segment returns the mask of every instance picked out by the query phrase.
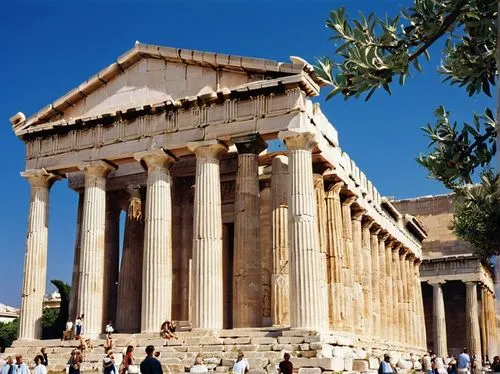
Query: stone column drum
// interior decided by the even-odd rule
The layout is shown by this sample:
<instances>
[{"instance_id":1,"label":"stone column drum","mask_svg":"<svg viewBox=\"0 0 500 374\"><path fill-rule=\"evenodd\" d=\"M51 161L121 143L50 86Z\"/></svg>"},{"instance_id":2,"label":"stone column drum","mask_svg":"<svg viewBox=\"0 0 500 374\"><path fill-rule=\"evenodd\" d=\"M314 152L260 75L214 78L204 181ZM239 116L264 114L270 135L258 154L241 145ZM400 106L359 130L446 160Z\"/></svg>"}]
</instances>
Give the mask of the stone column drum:
<instances>
[{"instance_id":1,"label":"stone column drum","mask_svg":"<svg viewBox=\"0 0 500 374\"><path fill-rule=\"evenodd\" d=\"M194 328L203 329L223 329L223 307L222 230L222 223L219 157L228 150L226 146L216 140L192 143L188 143L188 148L196 154L196 171L193 230L193 255L192 292L193 296L192 307L192 322Z\"/></svg>"},{"instance_id":2,"label":"stone column drum","mask_svg":"<svg viewBox=\"0 0 500 374\"><path fill-rule=\"evenodd\" d=\"M315 199L312 174L312 150L317 144L313 134L307 133L286 133L283 138L289 152L289 214L290 279L291 328L307 328L315 330L322 330L326 327L327 319L327 301L322 300L323 292L321 288L324 283L324 273L321 268L322 267L321 254L318 242Z\"/></svg>"},{"instance_id":3,"label":"stone column drum","mask_svg":"<svg viewBox=\"0 0 500 374\"><path fill-rule=\"evenodd\" d=\"M142 277L143 261L144 229L143 209L140 190L136 187L129 187L127 190L127 213L125 223L123 249L118 285L118 302L116 324L117 330L123 332L139 332L141 328Z\"/></svg>"},{"instance_id":4,"label":"stone column drum","mask_svg":"<svg viewBox=\"0 0 500 374\"><path fill-rule=\"evenodd\" d=\"M379 339L381 338L381 318L380 311L381 313L380 292L380 278L379 245L378 234L380 231L380 226L374 226L371 235L370 246L371 250L372 264L372 268L371 272L372 278L372 306L371 325L372 329L371 332L373 337Z\"/></svg>"},{"instance_id":5,"label":"stone column drum","mask_svg":"<svg viewBox=\"0 0 500 374\"><path fill-rule=\"evenodd\" d=\"M343 266L344 282L343 322L342 323L344 331L350 332L354 331L353 316L354 311L353 307L354 297L353 291L354 285L354 271L353 267L354 257L353 252L352 229L351 206L357 198L353 196L347 198L342 201L342 220L344 248Z\"/></svg>"},{"instance_id":6,"label":"stone column drum","mask_svg":"<svg viewBox=\"0 0 500 374\"><path fill-rule=\"evenodd\" d=\"M233 268L233 310L238 312L233 313L233 328L248 327L260 327L262 323L262 309L261 286L262 277L261 266L262 257L260 243L260 212L258 155L268 147L266 143L257 133L232 139L238 151L238 166L236 178L235 205L235 222Z\"/></svg>"},{"instance_id":7,"label":"stone column drum","mask_svg":"<svg viewBox=\"0 0 500 374\"><path fill-rule=\"evenodd\" d=\"M50 174L44 170L30 170L20 174L27 179L30 184L31 189L30 194L30 204L28 216L27 235L26 248L24 262L24 272L18 336L19 339L41 339L42 325L43 300L45 293L48 238L48 226L49 192L51 186L57 178L54 174Z\"/></svg>"},{"instance_id":8,"label":"stone column drum","mask_svg":"<svg viewBox=\"0 0 500 374\"><path fill-rule=\"evenodd\" d=\"M76 233L73 266L72 278L70 295L69 312L69 319L75 321L79 309L78 306L79 271L80 264L81 242L81 228L83 212L84 192L82 191L78 191L78 203L76 225Z\"/></svg>"},{"instance_id":9,"label":"stone column drum","mask_svg":"<svg viewBox=\"0 0 500 374\"><path fill-rule=\"evenodd\" d=\"M289 265L288 240L288 157L279 155L273 158L272 163L271 190L271 221L273 262L271 307L273 325L282 326L290 324L289 313L290 308L289 297Z\"/></svg>"},{"instance_id":10,"label":"stone column drum","mask_svg":"<svg viewBox=\"0 0 500 374\"><path fill-rule=\"evenodd\" d=\"M378 244L379 272L377 284L379 288L379 292L380 312L379 311L380 319L380 338L387 341L389 332L387 322L387 304L390 299L388 293L389 292L386 288L385 280L387 275L386 270L386 253L385 242L388 236L387 231L383 230L379 231Z\"/></svg>"},{"instance_id":11,"label":"stone column drum","mask_svg":"<svg viewBox=\"0 0 500 374\"><path fill-rule=\"evenodd\" d=\"M408 296L407 273L406 260L407 248L402 247L400 251L400 263L401 285L401 291L399 301L399 317L403 327L404 326L401 330L401 344L408 344L409 328L410 326L407 312L408 308Z\"/></svg>"},{"instance_id":12,"label":"stone column drum","mask_svg":"<svg viewBox=\"0 0 500 374\"><path fill-rule=\"evenodd\" d=\"M395 299L394 294L393 282L392 251L392 247L394 244L394 239L387 239L384 245L385 251L385 286L387 301L385 302L386 316L386 329L387 331L385 335L387 340L391 342L395 340L396 327L394 325L394 310L393 312L394 305L393 303Z\"/></svg>"},{"instance_id":13,"label":"stone column drum","mask_svg":"<svg viewBox=\"0 0 500 374\"><path fill-rule=\"evenodd\" d=\"M329 325L332 330L339 331L342 329L342 313L344 296L344 292L342 267L344 242L342 236L343 229L342 224L342 214L340 198L340 191L344 183L338 182L330 186L326 194L327 228L327 287L328 299Z\"/></svg>"},{"instance_id":14,"label":"stone column drum","mask_svg":"<svg viewBox=\"0 0 500 374\"><path fill-rule=\"evenodd\" d=\"M364 302L363 289L364 265L366 261L363 254L362 229L362 218L365 210L356 207L351 214L352 220L352 231L353 253L353 264L354 278L353 293L354 297L353 301L353 320L355 332L362 335L364 326Z\"/></svg>"},{"instance_id":15,"label":"stone column drum","mask_svg":"<svg viewBox=\"0 0 500 374\"><path fill-rule=\"evenodd\" d=\"M474 282L465 282L466 288L466 340L470 355L476 355L476 366L479 370L481 367L481 349L480 332L478 311L477 288L477 284Z\"/></svg>"},{"instance_id":16,"label":"stone column drum","mask_svg":"<svg viewBox=\"0 0 500 374\"><path fill-rule=\"evenodd\" d=\"M438 357L446 357L448 353L447 343L445 310L443 294L441 283L430 283L433 288L433 333L434 351Z\"/></svg>"},{"instance_id":17,"label":"stone column drum","mask_svg":"<svg viewBox=\"0 0 500 374\"><path fill-rule=\"evenodd\" d=\"M119 270L120 244L119 238L120 234L120 216L121 210L117 196L115 194L107 193L106 220L105 247L103 298L103 325L105 326L109 320L115 321L116 319L118 284Z\"/></svg>"},{"instance_id":18,"label":"stone column drum","mask_svg":"<svg viewBox=\"0 0 500 374\"><path fill-rule=\"evenodd\" d=\"M362 280L363 294L363 331L365 336L369 336L372 335L372 312L373 314L372 305L372 268L371 245L370 243L371 237L370 229L374 221L369 217L365 215L361 221L362 227L362 255L364 260L363 263L363 276Z\"/></svg>"},{"instance_id":19,"label":"stone column drum","mask_svg":"<svg viewBox=\"0 0 500 374\"><path fill-rule=\"evenodd\" d=\"M172 305L172 237L171 232L172 226L171 181L169 169L176 160L174 156L160 149L138 153L133 156L142 163L147 172L147 182L145 216L142 281L141 332L156 332L163 321L171 319Z\"/></svg>"},{"instance_id":20,"label":"stone column drum","mask_svg":"<svg viewBox=\"0 0 500 374\"><path fill-rule=\"evenodd\" d=\"M83 214L81 243L80 266L80 278L78 294L79 310L79 315L84 315L84 321L83 333L90 338L97 338L102 331L104 326L102 325L104 312L103 297L104 282L105 242L106 202L106 177L115 167L104 161L93 161L80 165L80 169L85 173L85 190Z\"/></svg>"},{"instance_id":21,"label":"stone column drum","mask_svg":"<svg viewBox=\"0 0 500 374\"><path fill-rule=\"evenodd\" d=\"M399 284L401 280L401 276L399 270L399 250L401 247L400 243L396 242L393 246L391 255L392 257L391 261L392 271L392 278L393 300L391 304L391 312L393 315L393 326L394 330L393 333L392 338L394 342L399 343L400 341L400 330L403 328L400 320L399 309Z\"/></svg>"}]
</instances>

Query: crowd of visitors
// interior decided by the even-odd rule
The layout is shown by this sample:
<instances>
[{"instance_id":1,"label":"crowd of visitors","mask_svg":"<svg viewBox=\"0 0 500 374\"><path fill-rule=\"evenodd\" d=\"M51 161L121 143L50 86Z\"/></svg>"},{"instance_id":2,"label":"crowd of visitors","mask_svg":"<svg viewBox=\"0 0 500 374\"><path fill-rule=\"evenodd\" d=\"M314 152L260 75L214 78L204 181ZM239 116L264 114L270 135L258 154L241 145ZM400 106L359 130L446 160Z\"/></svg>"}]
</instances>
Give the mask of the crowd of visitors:
<instances>
[{"instance_id":1,"label":"crowd of visitors","mask_svg":"<svg viewBox=\"0 0 500 374\"><path fill-rule=\"evenodd\" d=\"M437 356L431 351L423 356L421 360L422 366L422 370L427 374L478 374L477 366L477 358L473 355L469 355L467 350L465 347L457 357L454 353L448 356L450 357L443 358ZM492 363L486 355L481 363L482 371L489 372L500 373L500 360L499 356L495 356Z\"/></svg>"}]
</instances>

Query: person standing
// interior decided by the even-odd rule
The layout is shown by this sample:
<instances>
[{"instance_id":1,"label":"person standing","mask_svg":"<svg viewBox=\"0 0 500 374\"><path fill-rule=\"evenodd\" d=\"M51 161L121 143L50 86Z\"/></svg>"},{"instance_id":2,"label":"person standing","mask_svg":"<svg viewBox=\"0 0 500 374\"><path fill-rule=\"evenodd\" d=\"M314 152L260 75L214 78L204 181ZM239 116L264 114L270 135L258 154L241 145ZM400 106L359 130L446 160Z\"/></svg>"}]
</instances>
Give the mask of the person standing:
<instances>
[{"instance_id":1,"label":"person standing","mask_svg":"<svg viewBox=\"0 0 500 374\"><path fill-rule=\"evenodd\" d=\"M450 359L448 363L448 374L457 374L457 359L455 354L451 354Z\"/></svg>"},{"instance_id":2,"label":"person standing","mask_svg":"<svg viewBox=\"0 0 500 374\"><path fill-rule=\"evenodd\" d=\"M82 333L82 328L83 324L82 317L79 316L75 321L75 325L74 323L75 329L75 339L78 340L80 339L81 331Z\"/></svg>"},{"instance_id":3,"label":"person standing","mask_svg":"<svg viewBox=\"0 0 500 374\"><path fill-rule=\"evenodd\" d=\"M425 374L433 374L432 371L432 364L431 360L432 360L430 355L426 353L422 358L422 367Z\"/></svg>"},{"instance_id":4,"label":"person standing","mask_svg":"<svg viewBox=\"0 0 500 374\"><path fill-rule=\"evenodd\" d=\"M13 374L14 368L13 369L13 364L14 364L12 356L9 355L6 359L5 365L2 368L0 374Z\"/></svg>"},{"instance_id":5,"label":"person standing","mask_svg":"<svg viewBox=\"0 0 500 374\"><path fill-rule=\"evenodd\" d=\"M111 319L105 327L105 331L108 336L114 332L114 329L112 325L112 322Z\"/></svg>"},{"instance_id":6,"label":"person standing","mask_svg":"<svg viewBox=\"0 0 500 374\"><path fill-rule=\"evenodd\" d=\"M63 333L62 341L63 340L67 340L71 339L72 332L73 328L73 322L70 320L72 319L68 319L65 326L65 330Z\"/></svg>"},{"instance_id":7,"label":"person standing","mask_svg":"<svg viewBox=\"0 0 500 374\"><path fill-rule=\"evenodd\" d=\"M33 374L47 374L47 370L46 365L43 364L43 356L41 355L37 355L34 360L36 366L35 366Z\"/></svg>"},{"instance_id":8,"label":"person standing","mask_svg":"<svg viewBox=\"0 0 500 374\"><path fill-rule=\"evenodd\" d=\"M145 350L147 357L141 362L140 366L140 370L141 374L163 374L163 372L161 364L158 359L156 359L153 355L155 350L154 346L150 345L148 345Z\"/></svg>"},{"instance_id":9,"label":"person standing","mask_svg":"<svg viewBox=\"0 0 500 374\"><path fill-rule=\"evenodd\" d=\"M381 363L378 370L378 374L390 374L394 373L394 369L390 363L390 357L387 353L386 355L385 353L384 358Z\"/></svg>"},{"instance_id":10,"label":"person standing","mask_svg":"<svg viewBox=\"0 0 500 374\"><path fill-rule=\"evenodd\" d=\"M115 366L115 362L114 355L112 350L108 350L107 354L103 360L103 369L104 374L116 374Z\"/></svg>"},{"instance_id":11,"label":"person standing","mask_svg":"<svg viewBox=\"0 0 500 374\"><path fill-rule=\"evenodd\" d=\"M48 356L46 352L46 347L42 347L41 350L41 364L45 366L45 367L48 366Z\"/></svg>"},{"instance_id":12,"label":"person standing","mask_svg":"<svg viewBox=\"0 0 500 374\"><path fill-rule=\"evenodd\" d=\"M494 356L493 361L491 365L491 368L494 373L500 373L500 357L498 356Z\"/></svg>"},{"instance_id":13,"label":"person standing","mask_svg":"<svg viewBox=\"0 0 500 374\"><path fill-rule=\"evenodd\" d=\"M471 365L471 360L466 348L463 348L462 353L458 356L457 369L457 373L460 374L466 374L470 373Z\"/></svg>"},{"instance_id":14,"label":"person standing","mask_svg":"<svg viewBox=\"0 0 500 374\"><path fill-rule=\"evenodd\" d=\"M80 374L81 363L83 362L83 358L80 350L76 349L74 349L71 355L69 362L69 374Z\"/></svg>"},{"instance_id":15,"label":"person standing","mask_svg":"<svg viewBox=\"0 0 500 374\"><path fill-rule=\"evenodd\" d=\"M126 353L123 360L123 366L122 373L119 374L127 373L131 373L130 374L138 372L135 358L133 354L134 348L131 344L127 348Z\"/></svg>"},{"instance_id":16,"label":"person standing","mask_svg":"<svg viewBox=\"0 0 500 374\"><path fill-rule=\"evenodd\" d=\"M239 351L237 361L234 363L232 371L235 374L243 374L249 371L249 366L248 361L244 356L244 355L243 351Z\"/></svg>"},{"instance_id":17,"label":"person standing","mask_svg":"<svg viewBox=\"0 0 500 374\"><path fill-rule=\"evenodd\" d=\"M285 353L283 357L284 360L279 363L279 373L286 374L292 374L293 372L293 366L292 362L288 361L290 360L290 355L289 353Z\"/></svg>"},{"instance_id":18,"label":"person standing","mask_svg":"<svg viewBox=\"0 0 500 374\"><path fill-rule=\"evenodd\" d=\"M21 354L17 354L19 355L16 355L16 362L14 365L14 369L13 374L30 374L30 371L28 367L23 361L23 357Z\"/></svg>"}]
</instances>

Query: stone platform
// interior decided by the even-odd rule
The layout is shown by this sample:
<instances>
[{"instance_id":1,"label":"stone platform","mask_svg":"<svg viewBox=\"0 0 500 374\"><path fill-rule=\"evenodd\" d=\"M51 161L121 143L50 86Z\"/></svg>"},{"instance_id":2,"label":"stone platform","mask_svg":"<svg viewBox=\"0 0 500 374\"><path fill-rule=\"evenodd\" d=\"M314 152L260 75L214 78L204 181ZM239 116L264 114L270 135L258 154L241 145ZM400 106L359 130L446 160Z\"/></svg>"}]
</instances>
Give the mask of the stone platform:
<instances>
[{"instance_id":1,"label":"stone platform","mask_svg":"<svg viewBox=\"0 0 500 374\"><path fill-rule=\"evenodd\" d=\"M117 364L121 362L126 345L135 346L135 356L140 362L145 356L144 350L147 345L153 345L160 354L159 358L166 373L181 373L187 371L193 364L196 356L201 355L210 369L217 372L230 371L240 349L248 360L252 373L277 373L276 367L281 360L285 352L289 352L295 369L300 373L314 374L345 371L350 372L376 373L380 360L384 353L390 352L393 363L405 371L412 369L419 369L420 365L416 361L422 353L408 347L389 345L380 345L373 349L374 341L364 341L360 338L344 334L320 334L314 331L296 330L277 328L254 328L213 331L185 331L178 332L179 339L167 341L167 346L163 346L164 340L157 334L114 334L114 351ZM22 353L26 362L31 361L42 347L46 347L49 358L48 370L52 372L63 372L72 349L78 347L78 341L42 340L23 341L18 339L3 355ZM101 371L104 354L104 339L93 340L94 349L86 353L82 371Z\"/></svg>"}]
</instances>

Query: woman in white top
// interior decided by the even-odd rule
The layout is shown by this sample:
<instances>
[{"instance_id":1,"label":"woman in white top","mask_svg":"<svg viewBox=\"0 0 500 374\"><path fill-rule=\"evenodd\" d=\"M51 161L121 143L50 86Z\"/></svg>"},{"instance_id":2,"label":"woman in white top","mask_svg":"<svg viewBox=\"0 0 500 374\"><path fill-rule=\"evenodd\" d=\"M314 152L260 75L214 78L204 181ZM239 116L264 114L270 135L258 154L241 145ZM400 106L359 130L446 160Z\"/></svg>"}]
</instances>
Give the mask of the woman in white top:
<instances>
[{"instance_id":1,"label":"woman in white top","mask_svg":"<svg viewBox=\"0 0 500 374\"><path fill-rule=\"evenodd\" d=\"M199 356L197 356L195 360L194 366L190 369L190 373L194 373L199 374L208 373L208 369L206 365L204 365L203 359Z\"/></svg>"},{"instance_id":2,"label":"woman in white top","mask_svg":"<svg viewBox=\"0 0 500 374\"><path fill-rule=\"evenodd\" d=\"M247 360L244 356L244 353L241 351L239 351L237 361L234 363L232 371L235 374L244 374L249 371L249 365Z\"/></svg>"},{"instance_id":3,"label":"woman in white top","mask_svg":"<svg viewBox=\"0 0 500 374\"><path fill-rule=\"evenodd\" d=\"M42 357L39 355L38 354L35 358L35 363L36 365L34 369L34 374L47 374L47 370L45 366L41 363L42 361Z\"/></svg>"}]
</instances>

